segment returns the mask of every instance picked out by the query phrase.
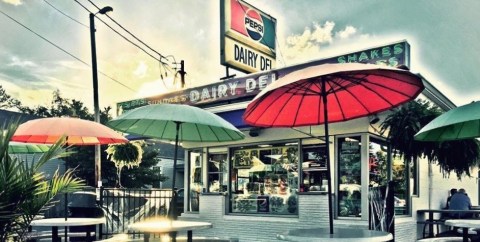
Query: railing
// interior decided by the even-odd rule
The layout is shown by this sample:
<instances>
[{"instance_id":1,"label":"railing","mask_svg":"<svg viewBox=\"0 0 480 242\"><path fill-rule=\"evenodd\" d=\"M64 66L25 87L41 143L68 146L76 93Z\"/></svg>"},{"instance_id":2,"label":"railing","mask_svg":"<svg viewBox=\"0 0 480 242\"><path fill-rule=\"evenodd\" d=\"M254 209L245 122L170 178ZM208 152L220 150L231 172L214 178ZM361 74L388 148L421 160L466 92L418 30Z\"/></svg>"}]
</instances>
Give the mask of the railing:
<instances>
[{"instance_id":1,"label":"railing","mask_svg":"<svg viewBox=\"0 0 480 242\"><path fill-rule=\"evenodd\" d=\"M135 189L101 188L100 195L100 201L99 203L104 212L107 221L105 227L100 229L100 234L103 237L115 234L126 233L137 235L135 233L128 231L128 225L132 223L142 221L147 218L156 217L166 217L170 207L170 202L172 198L172 191L168 189Z\"/></svg>"}]
</instances>

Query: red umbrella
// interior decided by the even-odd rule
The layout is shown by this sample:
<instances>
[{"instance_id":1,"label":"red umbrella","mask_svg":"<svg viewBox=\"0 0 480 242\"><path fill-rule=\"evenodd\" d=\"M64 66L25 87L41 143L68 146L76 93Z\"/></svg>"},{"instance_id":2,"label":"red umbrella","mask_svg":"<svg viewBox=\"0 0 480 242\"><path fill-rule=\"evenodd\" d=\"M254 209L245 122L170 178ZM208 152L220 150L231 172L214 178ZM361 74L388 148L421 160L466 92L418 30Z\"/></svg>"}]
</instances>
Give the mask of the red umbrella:
<instances>
[{"instance_id":1,"label":"red umbrella","mask_svg":"<svg viewBox=\"0 0 480 242\"><path fill-rule=\"evenodd\" d=\"M19 142L52 144L65 134L67 137L67 145L96 145L116 143L124 143L129 141L119 133L99 123L87 120L77 118L63 117L54 117L50 118L44 118L32 120L22 124L19 126L11 140Z\"/></svg>"},{"instance_id":2,"label":"red umbrella","mask_svg":"<svg viewBox=\"0 0 480 242\"><path fill-rule=\"evenodd\" d=\"M424 88L421 78L406 70L391 67L356 63L345 63L343 64L326 64L309 67L288 74L271 84L258 94L247 107L243 117L246 123L254 126L267 127L294 127L325 124L325 143L329 145L328 123L345 121L374 114L398 106L415 98ZM333 233L333 223L331 193L330 163L329 146L326 146L327 164L330 233Z\"/></svg>"}]
</instances>

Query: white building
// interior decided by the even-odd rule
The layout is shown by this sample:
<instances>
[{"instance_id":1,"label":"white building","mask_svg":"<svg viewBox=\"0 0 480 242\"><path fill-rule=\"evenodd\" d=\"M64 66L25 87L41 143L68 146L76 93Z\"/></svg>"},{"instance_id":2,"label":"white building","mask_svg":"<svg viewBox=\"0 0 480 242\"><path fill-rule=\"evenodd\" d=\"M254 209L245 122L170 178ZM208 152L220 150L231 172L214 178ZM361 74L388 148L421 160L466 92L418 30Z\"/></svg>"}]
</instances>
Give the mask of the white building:
<instances>
[{"instance_id":1,"label":"white building","mask_svg":"<svg viewBox=\"0 0 480 242\"><path fill-rule=\"evenodd\" d=\"M335 57L299 65L255 74L154 97L118 103L123 111L152 103L182 103L200 106L223 117L245 133L246 139L238 141L223 143L182 143L185 150L185 210L181 220L207 221L213 223L213 229L195 232L199 235L238 237L242 241L276 241L276 234L297 228L328 227L328 202L326 188L326 171L324 153L327 144L330 148L334 220L334 227L345 227L368 228L368 193L370 184L384 184L389 180L396 181L395 194L397 198L395 224L395 241L414 241L422 236L423 225L417 225L417 219L424 219L415 212L419 209L431 209L444 207L450 188L466 188L473 204L478 204L478 186L476 178L465 177L460 182L455 175L445 179L437 166L421 160L416 164L407 164L402 160L393 158L384 137L378 132L379 126L389 111L378 114L380 121L372 125L374 117L366 117L329 125L330 144L323 142L323 125L294 128L278 128L258 129L244 124L241 117L250 100L269 83L292 71L307 66L340 61ZM348 54L341 57L366 54L377 52L390 54L369 59L369 62L409 65L409 44L404 41ZM423 78L425 89L419 98L427 99L444 110L455 108L454 104ZM387 48L404 51L394 53L383 50Z\"/></svg>"}]
</instances>

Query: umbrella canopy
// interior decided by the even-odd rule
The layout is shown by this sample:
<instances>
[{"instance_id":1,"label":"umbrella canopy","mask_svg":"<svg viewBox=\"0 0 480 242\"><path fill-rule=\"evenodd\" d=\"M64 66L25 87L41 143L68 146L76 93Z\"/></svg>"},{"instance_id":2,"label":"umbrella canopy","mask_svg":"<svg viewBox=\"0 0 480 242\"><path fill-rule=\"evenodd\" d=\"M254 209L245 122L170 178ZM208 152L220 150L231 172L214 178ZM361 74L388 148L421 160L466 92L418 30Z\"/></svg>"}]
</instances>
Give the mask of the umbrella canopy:
<instances>
[{"instance_id":1,"label":"umbrella canopy","mask_svg":"<svg viewBox=\"0 0 480 242\"><path fill-rule=\"evenodd\" d=\"M119 133L99 123L87 120L77 118L63 117L53 117L51 118L44 118L32 120L24 123L19 126L11 140L19 142L51 144L55 143L58 139L64 135L67 136L67 145L96 145L116 143L124 143L129 141Z\"/></svg>"},{"instance_id":2,"label":"umbrella canopy","mask_svg":"<svg viewBox=\"0 0 480 242\"><path fill-rule=\"evenodd\" d=\"M126 133L150 137L165 140L175 140L175 146L172 181L172 192L175 188L178 141L185 141L214 142L231 141L243 139L245 135L231 124L214 114L205 110L192 106L177 104L154 104L137 108L129 111L114 119L106 124L112 128ZM176 194L171 201L171 207L170 211L175 211L176 201ZM172 218L177 217L171 213Z\"/></svg>"},{"instance_id":3,"label":"umbrella canopy","mask_svg":"<svg viewBox=\"0 0 480 242\"><path fill-rule=\"evenodd\" d=\"M331 123L349 120L384 111L409 101L423 90L423 83L419 77L408 71L392 67L355 63L347 63L343 64L326 64L314 66L290 73L269 85L253 99L245 111L244 120L249 124L262 127L295 127L321 124L325 123L324 108L328 110L328 122ZM327 108L322 100L326 96Z\"/></svg>"},{"instance_id":4,"label":"umbrella canopy","mask_svg":"<svg viewBox=\"0 0 480 242\"><path fill-rule=\"evenodd\" d=\"M343 64L326 64L314 66L299 70L286 75L268 86L254 98L252 102L248 105L243 117L246 123L254 126L267 127L293 127L324 124L326 144L329 144L328 123L344 121L366 116L386 110L414 99L424 88L422 81L419 77L406 70L378 65L354 63L347 63ZM330 233L333 233L333 220L331 188L329 145L326 145L326 151L329 210L329 219Z\"/></svg>"},{"instance_id":5,"label":"umbrella canopy","mask_svg":"<svg viewBox=\"0 0 480 242\"><path fill-rule=\"evenodd\" d=\"M218 142L227 141L233 141L242 139L246 136L231 124L220 117L208 111L192 106L177 104L155 104L137 108L129 111L114 119L106 124L112 128L126 133L150 137L158 139L175 141L174 168L176 165L176 152L178 145L178 141ZM174 178L172 181L172 189L176 183Z\"/></svg>"},{"instance_id":6,"label":"umbrella canopy","mask_svg":"<svg viewBox=\"0 0 480 242\"><path fill-rule=\"evenodd\" d=\"M245 138L244 134L228 122L217 115L202 109L192 106L177 104L155 104L137 108L129 111L114 119L107 123L107 126L126 133L173 141L176 139L177 133L179 141L219 142L239 140ZM176 128L177 124L180 124L178 134Z\"/></svg>"},{"instance_id":7,"label":"umbrella canopy","mask_svg":"<svg viewBox=\"0 0 480 242\"><path fill-rule=\"evenodd\" d=\"M424 141L445 141L469 139L480 137L480 102L472 102L472 103L453 109L437 117L425 126L414 136L415 140Z\"/></svg>"},{"instance_id":8,"label":"umbrella canopy","mask_svg":"<svg viewBox=\"0 0 480 242\"><path fill-rule=\"evenodd\" d=\"M11 142L8 148L8 152L11 154L27 154L40 153L44 153L50 149L50 145L40 144L28 144Z\"/></svg>"},{"instance_id":9,"label":"umbrella canopy","mask_svg":"<svg viewBox=\"0 0 480 242\"><path fill-rule=\"evenodd\" d=\"M51 117L49 118L42 118L29 121L22 124L18 127L14 135L12 136L11 141L31 143L55 144L61 137L66 136L66 145L96 145L128 142L129 141L117 132L99 123L87 120L77 118L65 117ZM101 163L100 156L95 156L95 179L100 182L101 179ZM67 211L67 202L65 202L65 211ZM65 213L65 220L67 220L67 213ZM65 193L65 201L67 201L67 196Z\"/></svg>"}]
</instances>

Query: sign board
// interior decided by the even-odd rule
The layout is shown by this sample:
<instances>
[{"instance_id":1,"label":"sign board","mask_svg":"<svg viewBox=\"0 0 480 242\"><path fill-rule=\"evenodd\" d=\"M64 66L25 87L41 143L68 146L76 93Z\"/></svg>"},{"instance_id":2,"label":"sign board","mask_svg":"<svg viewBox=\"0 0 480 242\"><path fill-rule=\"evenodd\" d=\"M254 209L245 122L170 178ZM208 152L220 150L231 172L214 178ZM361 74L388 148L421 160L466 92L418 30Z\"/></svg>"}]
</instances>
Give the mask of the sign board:
<instances>
[{"instance_id":1,"label":"sign board","mask_svg":"<svg viewBox=\"0 0 480 242\"><path fill-rule=\"evenodd\" d=\"M275 67L276 59L276 19L245 2L241 0L221 0L221 21L221 52L221 64L248 73L270 70Z\"/></svg>"},{"instance_id":2,"label":"sign board","mask_svg":"<svg viewBox=\"0 0 480 242\"><path fill-rule=\"evenodd\" d=\"M117 116L125 111L150 104L167 103L174 103L191 105L196 106L227 104L233 101L249 101L269 84L291 72L315 65L330 63L335 63L358 62L385 65L391 66L404 65L410 68L410 45L405 41L400 42L337 56L274 70L247 75L243 77L235 78L207 85L164 94L117 103Z\"/></svg>"}]
</instances>

